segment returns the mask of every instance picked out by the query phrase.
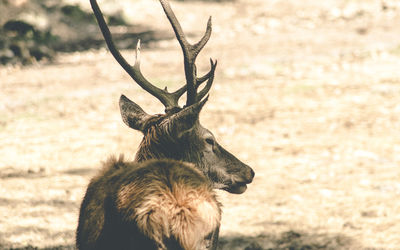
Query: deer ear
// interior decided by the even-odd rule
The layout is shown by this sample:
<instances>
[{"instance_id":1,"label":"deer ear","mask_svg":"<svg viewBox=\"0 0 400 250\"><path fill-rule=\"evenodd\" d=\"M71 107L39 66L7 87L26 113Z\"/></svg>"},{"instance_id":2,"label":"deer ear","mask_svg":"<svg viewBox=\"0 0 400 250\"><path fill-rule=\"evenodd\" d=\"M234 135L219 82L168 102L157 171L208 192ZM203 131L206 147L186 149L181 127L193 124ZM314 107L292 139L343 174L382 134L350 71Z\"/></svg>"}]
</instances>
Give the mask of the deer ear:
<instances>
[{"instance_id":1,"label":"deer ear","mask_svg":"<svg viewBox=\"0 0 400 250\"><path fill-rule=\"evenodd\" d=\"M192 128L198 121L199 119L199 115L203 107L207 101L208 99L208 94L203 100L187 107L186 107L177 113L171 116L170 119L169 124L172 125L174 131L178 133L181 133Z\"/></svg>"},{"instance_id":2,"label":"deer ear","mask_svg":"<svg viewBox=\"0 0 400 250\"><path fill-rule=\"evenodd\" d=\"M151 116L146 113L141 107L129 99L124 95L121 95L119 102L121 116L124 123L131 128L144 132L144 130L146 122Z\"/></svg>"}]
</instances>

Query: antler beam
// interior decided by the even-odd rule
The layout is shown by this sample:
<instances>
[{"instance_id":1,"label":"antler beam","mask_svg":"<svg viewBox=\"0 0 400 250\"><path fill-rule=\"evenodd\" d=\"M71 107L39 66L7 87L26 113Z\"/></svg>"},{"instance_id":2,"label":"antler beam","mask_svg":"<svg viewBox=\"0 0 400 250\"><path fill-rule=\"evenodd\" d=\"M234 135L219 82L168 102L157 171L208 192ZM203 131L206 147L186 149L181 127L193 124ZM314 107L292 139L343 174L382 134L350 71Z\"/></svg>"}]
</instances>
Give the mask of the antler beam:
<instances>
[{"instance_id":1,"label":"antler beam","mask_svg":"<svg viewBox=\"0 0 400 250\"><path fill-rule=\"evenodd\" d=\"M169 2L166 0L160 0L160 2L168 19L170 22L175 33L177 39L182 49L184 57L184 64L186 80L187 90L187 97L186 106L190 106L200 100L197 97L197 82L198 82L195 62L196 58L199 53L207 43L211 35L212 27L211 16L208 21L207 24L206 32L198 43L191 45L187 40L179 22L176 17L170 6ZM207 76L208 79L211 80L209 84L206 84L211 86L214 75L216 64L214 65L211 59L211 69ZM203 95L204 96L208 92L209 88ZM207 89L207 86L204 88Z\"/></svg>"}]
</instances>

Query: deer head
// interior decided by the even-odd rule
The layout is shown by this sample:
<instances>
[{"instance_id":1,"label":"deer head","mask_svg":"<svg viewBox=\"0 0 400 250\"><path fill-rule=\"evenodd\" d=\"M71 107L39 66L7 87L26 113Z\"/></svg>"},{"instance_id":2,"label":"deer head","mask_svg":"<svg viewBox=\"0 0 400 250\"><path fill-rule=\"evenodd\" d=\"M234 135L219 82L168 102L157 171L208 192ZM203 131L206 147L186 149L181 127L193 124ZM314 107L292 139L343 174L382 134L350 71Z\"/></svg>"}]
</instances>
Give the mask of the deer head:
<instances>
[{"instance_id":1,"label":"deer head","mask_svg":"<svg viewBox=\"0 0 400 250\"><path fill-rule=\"evenodd\" d=\"M174 92L170 92L166 89L160 89L149 82L142 74L140 70L140 39L136 49L136 60L133 66L129 64L119 52L112 41L112 37L101 12L95 0L90 0L95 15L108 47L113 56L122 67L131 77L137 83L146 91L158 99L165 107L165 114L152 115L148 114L137 104L122 95L119 102L122 118L125 124L134 129L142 132L144 136L136 155L136 162L151 159L169 158L194 163L212 182L216 188L239 194L244 192L247 188L246 184L251 183L255 173L250 167L243 163L217 143L212 133L201 125L199 121L199 115L208 98L208 93L212 85L217 62L210 59L211 68L208 73L201 77L197 76L195 61L197 56L210 38L212 27L210 16L207 25L206 32L198 43L190 44L187 40L180 25L167 0L159 0L178 40L183 52L186 84ZM181 108L178 103L179 99L185 92L187 93L186 104ZM206 82L200 91L199 87Z\"/></svg>"}]
</instances>

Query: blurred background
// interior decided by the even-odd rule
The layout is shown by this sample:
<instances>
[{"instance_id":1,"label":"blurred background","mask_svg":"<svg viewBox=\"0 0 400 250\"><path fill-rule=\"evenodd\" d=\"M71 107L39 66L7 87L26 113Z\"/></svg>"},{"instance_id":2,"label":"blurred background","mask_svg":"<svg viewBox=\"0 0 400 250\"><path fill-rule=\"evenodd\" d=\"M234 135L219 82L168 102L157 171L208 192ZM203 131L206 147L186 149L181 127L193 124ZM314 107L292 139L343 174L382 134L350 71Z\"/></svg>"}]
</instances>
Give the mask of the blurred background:
<instances>
[{"instance_id":1,"label":"blurred background","mask_svg":"<svg viewBox=\"0 0 400 250\"><path fill-rule=\"evenodd\" d=\"M213 18L213 35L196 61L200 76L208 71L210 57L219 61L209 101L202 112L201 123L214 133L219 143L256 171L256 178L243 195L234 195L218 190L219 198L223 204L220 249L393 249L400 248L400 22L400 2L396 0L269 0L208 1L171 1L171 5L189 39L195 42L203 35L209 15ZM119 96L124 93L151 114L160 113L164 110L157 100L137 86L114 60L106 48L87 0L0 0L0 215L0 249L73 249L80 203L89 181L109 155L124 154L132 160L142 136L125 126L121 120L118 105ZM144 75L159 87L167 86L169 90L177 89L184 81L183 61L180 48L157 0L98 0L109 24L117 45L128 60L134 63L136 41L139 37L142 42L141 68Z\"/></svg>"}]
</instances>

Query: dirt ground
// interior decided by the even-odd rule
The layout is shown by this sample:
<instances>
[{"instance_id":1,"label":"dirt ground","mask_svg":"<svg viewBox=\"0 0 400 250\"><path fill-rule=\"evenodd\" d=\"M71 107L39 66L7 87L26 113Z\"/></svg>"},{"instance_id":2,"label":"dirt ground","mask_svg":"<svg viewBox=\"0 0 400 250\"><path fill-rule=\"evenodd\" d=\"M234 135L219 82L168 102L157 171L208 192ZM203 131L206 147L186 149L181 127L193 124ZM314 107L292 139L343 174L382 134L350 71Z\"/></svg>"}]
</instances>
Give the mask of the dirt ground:
<instances>
[{"instance_id":1,"label":"dirt ground","mask_svg":"<svg viewBox=\"0 0 400 250\"><path fill-rule=\"evenodd\" d=\"M348 0L302 1L290 0L239 0L233 3L171 2L185 31L195 40L203 33L208 16L213 15L213 36L197 61L200 73L208 71L208 57L219 59L216 77L209 101L202 113L201 123L215 133L219 143L255 169L256 178L243 195L235 195L217 191L224 206L221 233L221 249L400 249L400 1ZM103 50L61 55L54 64L25 67L0 67L0 246L4 249L31 246L41 248L73 249L79 206L88 182L108 155L122 153L132 159L141 138L140 134L126 127L121 120L118 107L118 97L123 93L141 105L149 113L160 113L163 109L157 101L134 84L107 51ZM148 44L142 51L142 70L147 77L160 86L176 89L184 80L181 51L175 39ZM132 22L149 26L157 30L173 33L157 1L108 1L102 8L120 3ZM134 51L122 51L127 58L134 60Z\"/></svg>"}]
</instances>

